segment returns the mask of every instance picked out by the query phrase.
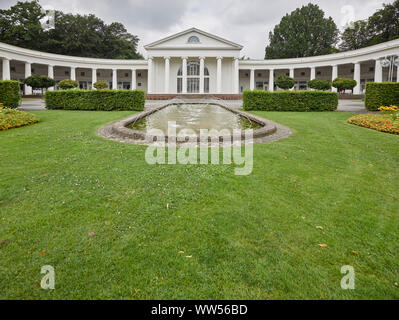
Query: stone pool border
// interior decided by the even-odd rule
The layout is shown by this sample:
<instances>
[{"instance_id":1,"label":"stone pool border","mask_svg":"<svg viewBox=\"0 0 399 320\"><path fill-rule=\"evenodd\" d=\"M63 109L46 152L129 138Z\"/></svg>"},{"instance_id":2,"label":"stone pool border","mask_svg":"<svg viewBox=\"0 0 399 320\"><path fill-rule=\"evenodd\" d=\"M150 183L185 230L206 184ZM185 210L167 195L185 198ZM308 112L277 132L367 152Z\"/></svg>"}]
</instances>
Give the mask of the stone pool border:
<instances>
[{"instance_id":1,"label":"stone pool border","mask_svg":"<svg viewBox=\"0 0 399 320\"><path fill-rule=\"evenodd\" d=\"M186 104L206 104L217 105L243 117L244 117L262 125L262 128L253 131L253 144L266 143L280 140L291 135L292 131L288 128L277 123L271 121L233 108L218 100L194 100L172 99L161 105L127 118L113 122L102 127L97 131L98 135L106 139L129 144L149 145L150 141L154 141L158 137L149 135L145 132L127 128L127 126L148 116L171 105ZM165 136L166 143L170 140L176 141L176 137L172 136L171 137ZM233 135L233 139L237 139L243 141L244 133L239 137ZM182 144L187 144L184 142L177 142L177 145ZM199 137L197 141L199 144Z\"/></svg>"}]
</instances>

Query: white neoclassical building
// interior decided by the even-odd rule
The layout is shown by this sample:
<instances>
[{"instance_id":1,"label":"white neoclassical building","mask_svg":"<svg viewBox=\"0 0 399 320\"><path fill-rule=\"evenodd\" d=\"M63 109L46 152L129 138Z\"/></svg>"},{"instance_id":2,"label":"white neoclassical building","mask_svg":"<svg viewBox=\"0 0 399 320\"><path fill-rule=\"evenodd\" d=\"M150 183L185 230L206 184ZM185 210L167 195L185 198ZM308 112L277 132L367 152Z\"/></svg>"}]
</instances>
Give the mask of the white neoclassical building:
<instances>
[{"instance_id":1,"label":"white neoclassical building","mask_svg":"<svg viewBox=\"0 0 399 320\"><path fill-rule=\"evenodd\" d=\"M239 94L246 89L260 89L272 91L277 89L274 84L274 79L280 75L285 74L295 78L295 89L300 90L307 89L307 81L314 79L327 80L331 81L337 77L354 78L359 85L353 90L355 94L363 93L366 82L374 81L379 82L391 80L399 82L399 68L392 63L393 68L385 66L390 58L399 56L399 39L353 51L314 57L272 60L242 60L240 54L243 46L195 28L187 30L144 46L148 56L148 60L121 60L101 59L67 56L34 51L0 43L1 79L22 80L32 74L48 75L58 81L65 79L78 80L81 89L91 89L93 83L99 80L106 80L112 88L127 89L142 89L153 95L199 94L226 95ZM25 94L32 94L31 87L24 87Z\"/></svg>"}]
</instances>

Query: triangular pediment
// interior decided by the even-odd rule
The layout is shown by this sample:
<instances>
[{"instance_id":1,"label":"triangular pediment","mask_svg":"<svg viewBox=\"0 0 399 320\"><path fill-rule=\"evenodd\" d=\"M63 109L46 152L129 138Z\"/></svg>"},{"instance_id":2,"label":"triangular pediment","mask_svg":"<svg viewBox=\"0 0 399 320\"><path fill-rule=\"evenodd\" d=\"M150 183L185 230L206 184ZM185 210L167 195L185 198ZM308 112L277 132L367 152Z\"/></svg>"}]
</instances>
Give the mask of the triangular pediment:
<instances>
[{"instance_id":1,"label":"triangular pediment","mask_svg":"<svg viewBox=\"0 0 399 320\"><path fill-rule=\"evenodd\" d=\"M196 28L192 28L173 35L144 46L145 49L170 49L191 48L196 49L194 48L202 49L211 48L230 49L241 50L242 46L233 42L227 40L203 31ZM190 39L199 40L197 41L190 41Z\"/></svg>"}]
</instances>

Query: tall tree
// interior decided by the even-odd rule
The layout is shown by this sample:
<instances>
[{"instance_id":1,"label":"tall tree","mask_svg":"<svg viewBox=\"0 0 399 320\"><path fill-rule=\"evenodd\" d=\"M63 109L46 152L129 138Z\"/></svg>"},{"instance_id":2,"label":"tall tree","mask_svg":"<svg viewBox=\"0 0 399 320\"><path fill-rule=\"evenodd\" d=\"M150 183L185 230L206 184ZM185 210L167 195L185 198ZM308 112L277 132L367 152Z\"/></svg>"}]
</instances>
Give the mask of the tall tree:
<instances>
[{"instance_id":1,"label":"tall tree","mask_svg":"<svg viewBox=\"0 0 399 320\"><path fill-rule=\"evenodd\" d=\"M28 2L20 2L6 10L0 10L0 42L4 42L10 44L30 49L54 53L76 56L100 58L129 59L140 59L144 58L137 52L137 46L139 41L138 37L127 32L126 28L121 23L112 23L108 25L102 20L94 15L66 14L60 11L55 11L55 25L53 29L43 29L41 23L41 19L45 17L41 7L37 0Z\"/></svg>"},{"instance_id":2,"label":"tall tree","mask_svg":"<svg viewBox=\"0 0 399 320\"><path fill-rule=\"evenodd\" d=\"M356 21L353 26L347 28L343 31L340 47L341 51L353 50L388 41L399 38L399 0L395 0L392 4L384 4L382 9L377 11L365 21Z\"/></svg>"},{"instance_id":3,"label":"tall tree","mask_svg":"<svg viewBox=\"0 0 399 320\"><path fill-rule=\"evenodd\" d=\"M370 17L368 21L370 31L372 35L372 39L370 41L371 44L375 44L380 43L399 38L399 0L395 0L392 4L384 4L382 9L379 10Z\"/></svg>"},{"instance_id":4,"label":"tall tree","mask_svg":"<svg viewBox=\"0 0 399 320\"><path fill-rule=\"evenodd\" d=\"M0 41L13 45L36 50L40 50L44 39L45 39L45 32L42 27L40 21L45 15L42 11L41 7L37 1L33 1L29 2L20 2L8 9L4 10L0 10Z\"/></svg>"},{"instance_id":5,"label":"tall tree","mask_svg":"<svg viewBox=\"0 0 399 320\"><path fill-rule=\"evenodd\" d=\"M310 3L306 6L299 8L283 17L278 25L275 26L274 31L269 33L269 40L270 44L266 47L266 53L265 58L270 59L289 58L306 57L331 53L336 52L335 44L338 42L339 32L337 26L331 17L325 18L324 11L317 6Z\"/></svg>"},{"instance_id":6,"label":"tall tree","mask_svg":"<svg viewBox=\"0 0 399 320\"><path fill-rule=\"evenodd\" d=\"M353 25L345 29L341 36L340 51L346 51L359 49L369 45L371 37L372 38L369 26L367 20L362 20L356 21Z\"/></svg>"}]
</instances>

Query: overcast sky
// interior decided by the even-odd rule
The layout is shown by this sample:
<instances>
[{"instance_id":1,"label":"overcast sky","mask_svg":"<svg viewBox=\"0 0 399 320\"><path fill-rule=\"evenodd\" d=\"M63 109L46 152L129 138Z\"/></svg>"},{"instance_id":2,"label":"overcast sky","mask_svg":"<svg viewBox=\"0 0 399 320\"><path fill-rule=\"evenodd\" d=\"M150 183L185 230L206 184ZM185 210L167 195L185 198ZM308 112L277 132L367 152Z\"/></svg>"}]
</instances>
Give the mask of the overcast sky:
<instances>
[{"instance_id":1,"label":"overcast sky","mask_svg":"<svg viewBox=\"0 0 399 320\"><path fill-rule=\"evenodd\" d=\"M383 3L392 3L393 0L288 0L154 0L96 0L92 1L72 0L40 0L40 4L45 7L50 6L57 10L74 13L86 14L93 13L108 23L116 21L123 23L130 33L140 37L139 51L145 55L144 45L189 28L195 27L243 45L242 55L255 59L264 59L264 47L268 41L268 34L280 20L286 14L301 6L310 2L317 4L324 10L327 16L331 16L340 28L349 20L358 20L366 18L380 8ZM0 8L7 8L16 3L18 0L0 0Z\"/></svg>"}]
</instances>

